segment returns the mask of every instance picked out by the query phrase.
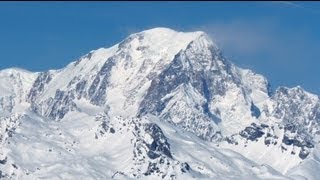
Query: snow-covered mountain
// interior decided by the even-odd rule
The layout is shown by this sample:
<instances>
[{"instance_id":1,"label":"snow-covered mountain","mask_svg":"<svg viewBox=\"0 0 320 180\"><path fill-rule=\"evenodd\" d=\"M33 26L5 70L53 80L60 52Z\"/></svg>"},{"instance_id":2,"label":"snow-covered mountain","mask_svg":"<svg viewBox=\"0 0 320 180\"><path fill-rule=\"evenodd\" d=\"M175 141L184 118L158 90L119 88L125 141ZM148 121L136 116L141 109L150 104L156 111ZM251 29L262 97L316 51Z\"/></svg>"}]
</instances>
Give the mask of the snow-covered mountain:
<instances>
[{"instance_id":1,"label":"snow-covered mountain","mask_svg":"<svg viewBox=\"0 0 320 180\"><path fill-rule=\"evenodd\" d=\"M34 73L15 68L0 71L0 177L10 179L112 179L128 179L132 178L153 179L294 179L316 179L317 170L320 170L319 142L320 118L320 101L318 96L307 92L300 87L289 88L281 86L273 93L266 78L249 70L238 67L226 59L216 44L203 32L179 32L166 28L155 28L131 35L121 42L109 48L101 48L91 52L61 69Z\"/></svg>"}]
</instances>

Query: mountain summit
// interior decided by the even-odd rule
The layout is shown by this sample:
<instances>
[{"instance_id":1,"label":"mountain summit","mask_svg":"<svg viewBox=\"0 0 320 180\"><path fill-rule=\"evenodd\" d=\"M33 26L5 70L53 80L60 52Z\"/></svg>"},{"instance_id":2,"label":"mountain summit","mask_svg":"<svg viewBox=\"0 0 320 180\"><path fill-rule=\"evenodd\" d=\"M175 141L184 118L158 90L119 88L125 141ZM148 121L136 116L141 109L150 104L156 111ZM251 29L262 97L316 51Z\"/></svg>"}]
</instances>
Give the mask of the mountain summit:
<instances>
[{"instance_id":1,"label":"mountain summit","mask_svg":"<svg viewBox=\"0 0 320 180\"><path fill-rule=\"evenodd\" d=\"M179 32L166 28L155 28L130 35L119 43L111 47L94 50L62 69L33 73L15 68L0 71L0 144L0 177L11 179L30 179L45 178L128 179L132 178L153 179L197 179L202 178L213 179L280 179L301 178L316 179L315 169L319 169L320 100L318 96L307 92L300 87L289 88L280 86L275 92L271 92L270 85L266 78L249 70L238 67L224 57L222 52L205 32Z\"/></svg>"}]
</instances>

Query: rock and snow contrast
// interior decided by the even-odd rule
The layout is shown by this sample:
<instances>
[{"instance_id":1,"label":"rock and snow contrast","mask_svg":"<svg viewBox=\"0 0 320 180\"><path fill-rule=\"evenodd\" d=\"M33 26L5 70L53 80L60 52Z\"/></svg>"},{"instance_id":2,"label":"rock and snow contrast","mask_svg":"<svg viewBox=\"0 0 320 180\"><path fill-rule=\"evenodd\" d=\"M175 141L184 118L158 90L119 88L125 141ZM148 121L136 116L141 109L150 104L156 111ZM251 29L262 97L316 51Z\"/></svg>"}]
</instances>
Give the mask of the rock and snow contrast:
<instances>
[{"instance_id":1,"label":"rock and snow contrast","mask_svg":"<svg viewBox=\"0 0 320 180\"><path fill-rule=\"evenodd\" d=\"M250 70L239 68L225 58L215 43L203 32L179 32L166 28L155 28L131 35L121 42L111 47L94 50L62 69L35 73L16 68L0 70L0 178L8 179L235 179L316 179L320 168L320 147L319 143L320 125L320 101L318 96L307 92L300 87L289 88L281 86L273 92L266 78Z\"/></svg>"}]
</instances>

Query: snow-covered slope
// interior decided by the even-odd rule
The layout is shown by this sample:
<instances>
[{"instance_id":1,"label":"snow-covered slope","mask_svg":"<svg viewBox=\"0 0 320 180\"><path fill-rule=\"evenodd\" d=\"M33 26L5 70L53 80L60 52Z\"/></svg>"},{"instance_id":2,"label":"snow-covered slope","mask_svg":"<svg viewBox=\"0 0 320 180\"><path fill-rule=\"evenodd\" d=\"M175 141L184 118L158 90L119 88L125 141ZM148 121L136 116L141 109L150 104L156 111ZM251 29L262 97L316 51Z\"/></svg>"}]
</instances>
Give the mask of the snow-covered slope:
<instances>
[{"instance_id":1,"label":"snow-covered slope","mask_svg":"<svg viewBox=\"0 0 320 180\"><path fill-rule=\"evenodd\" d=\"M223 179L244 178L259 178L286 179L267 165L260 165L230 150L217 148L189 133L183 132L166 123L160 121L157 117L133 118L125 119L121 117L110 118L104 114L100 114L94 117L81 113L71 113L60 122L49 121L35 115L17 117L21 124L17 125L11 138L6 139L6 155L1 161L2 176L17 179L49 179L53 178L70 179L78 178L85 179L128 179L132 178L157 179L203 178L208 179L214 178Z\"/></svg>"},{"instance_id":2,"label":"snow-covered slope","mask_svg":"<svg viewBox=\"0 0 320 180\"><path fill-rule=\"evenodd\" d=\"M318 164L319 154L318 142L320 115L320 104L319 97L305 91L300 87L291 88L281 87L272 93L267 79L251 70L239 68L225 58L215 43L203 32L179 32L166 28L155 28L131 35L121 42L109 48L102 48L93 51L62 69L37 73L33 73L17 69L0 70L0 101L1 133L0 176L20 179L51 178L121 179L138 178L159 178L170 179L174 178L241 179L277 179L315 177L314 171L308 168L320 169Z\"/></svg>"},{"instance_id":3,"label":"snow-covered slope","mask_svg":"<svg viewBox=\"0 0 320 180\"><path fill-rule=\"evenodd\" d=\"M10 68L12 69L8 69L2 70L0 72L0 113L3 114L10 113L13 111L22 111L25 109L26 103L25 104L26 99L26 95L29 91L37 75L37 73L32 73L25 70L20 69L16 68Z\"/></svg>"}]
</instances>

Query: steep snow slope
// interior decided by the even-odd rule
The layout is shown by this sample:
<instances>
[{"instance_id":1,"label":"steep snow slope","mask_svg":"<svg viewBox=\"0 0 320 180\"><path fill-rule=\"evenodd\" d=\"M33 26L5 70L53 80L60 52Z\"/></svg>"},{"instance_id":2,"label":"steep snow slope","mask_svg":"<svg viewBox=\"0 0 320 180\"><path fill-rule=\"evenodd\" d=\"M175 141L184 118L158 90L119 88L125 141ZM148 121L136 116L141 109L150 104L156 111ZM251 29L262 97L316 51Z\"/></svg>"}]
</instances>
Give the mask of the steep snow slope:
<instances>
[{"instance_id":1,"label":"steep snow slope","mask_svg":"<svg viewBox=\"0 0 320 180\"><path fill-rule=\"evenodd\" d=\"M318 179L318 175L317 177L318 171L320 169L316 168L319 167L320 163L320 161L319 156L320 158L319 150L320 148L318 144L313 154L307 159L301 163L302 164L289 170L287 174L291 177L295 179L303 179L314 180Z\"/></svg>"},{"instance_id":2,"label":"steep snow slope","mask_svg":"<svg viewBox=\"0 0 320 180\"><path fill-rule=\"evenodd\" d=\"M16 68L12 68L10 69L1 70L0 73L0 113L2 114L9 113L13 111L23 111L28 105L25 103L26 99L26 95L29 91L37 75L37 73L32 73L25 70L20 69Z\"/></svg>"},{"instance_id":3,"label":"steep snow slope","mask_svg":"<svg viewBox=\"0 0 320 180\"><path fill-rule=\"evenodd\" d=\"M291 88L281 87L274 92L270 91L269 83L263 76L246 69L239 68L224 58L220 48L203 32L179 32L166 28L155 28L131 35L121 42L109 48L103 48L93 51L62 69L38 73L32 73L17 69L0 70L0 90L1 144L0 175L5 177L30 178L127 178L205 178L232 179L263 178L314 177L316 170L320 168L318 164L320 108L319 97L305 91L300 87ZM308 170L312 164L315 170Z\"/></svg>"}]
</instances>

